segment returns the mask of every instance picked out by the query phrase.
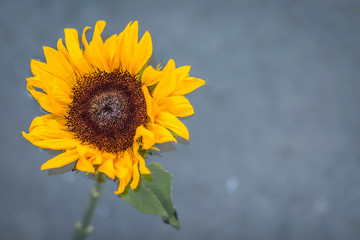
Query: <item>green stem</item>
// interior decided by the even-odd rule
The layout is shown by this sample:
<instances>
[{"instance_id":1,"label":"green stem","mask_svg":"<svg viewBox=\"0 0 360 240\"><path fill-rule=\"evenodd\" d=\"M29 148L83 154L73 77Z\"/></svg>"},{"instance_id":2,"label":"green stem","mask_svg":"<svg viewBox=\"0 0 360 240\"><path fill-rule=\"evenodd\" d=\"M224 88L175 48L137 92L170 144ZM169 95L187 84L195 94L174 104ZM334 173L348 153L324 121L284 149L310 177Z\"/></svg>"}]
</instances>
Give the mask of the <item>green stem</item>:
<instances>
[{"instance_id":1,"label":"green stem","mask_svg":"<svg viewBox=\"0 0 360 240\"><path fill-rule=\"evenodd\" d=\"M102 173L98 173L100 174L97 174L95 183L93 187L90 191L90 198L84 214L83 217L82 221L77 222L75 225L75 231L73 236L73 240L82 240L92 233L94 228L91 224L91 223L98 200L100 196L105 183L105 180Z\"/></svg>"}]
</instances>

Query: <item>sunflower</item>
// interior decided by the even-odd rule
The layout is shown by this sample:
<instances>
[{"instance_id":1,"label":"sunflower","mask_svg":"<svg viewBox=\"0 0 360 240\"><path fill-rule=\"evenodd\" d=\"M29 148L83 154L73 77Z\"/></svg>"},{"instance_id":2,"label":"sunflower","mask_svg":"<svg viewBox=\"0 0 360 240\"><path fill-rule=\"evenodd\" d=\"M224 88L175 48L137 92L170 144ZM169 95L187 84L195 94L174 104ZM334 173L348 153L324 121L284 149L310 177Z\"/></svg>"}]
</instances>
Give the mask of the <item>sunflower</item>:
<instances>
[{"instance_id":1,"label":"sunflower","mask_svg":"<svg viewBox=\"0 0 360 240\"><path fill-rule=\"evenodd\" d=\"M153 67L147 64L152 54L152 39L147 31L138 42L138 21L129 23L122 33L110 36L104 43L101 36L106 23L98 20L94 28L92 40L88 43L85 33L91 27L85 27L82 34L82 49L80 46L78 32L74 29L65 29L65 46L61 37L57 43L57 50L49 47L43 47L46 63L36 60L31 60L31 69L34 76L27 79L27 89L48 114L37 117L33 120L28 132L22 135L35 146L45 149L62 150L62 153L49 160L41 166L41 170L57 168L76 162L73 169L94 174L103 173L109 178L119 182L116 194L122 193L128 184L133 190L138 186L140 174L150 174L143 157L151 150L158 150L154 144L175 141L177 136L189 140L189 133L186 127L178 118L194 114L193 108L184 95L205 84L204 80L189 76L190 66L177 67L171 58L164 67Z\"/></svg>"}]
</instances>

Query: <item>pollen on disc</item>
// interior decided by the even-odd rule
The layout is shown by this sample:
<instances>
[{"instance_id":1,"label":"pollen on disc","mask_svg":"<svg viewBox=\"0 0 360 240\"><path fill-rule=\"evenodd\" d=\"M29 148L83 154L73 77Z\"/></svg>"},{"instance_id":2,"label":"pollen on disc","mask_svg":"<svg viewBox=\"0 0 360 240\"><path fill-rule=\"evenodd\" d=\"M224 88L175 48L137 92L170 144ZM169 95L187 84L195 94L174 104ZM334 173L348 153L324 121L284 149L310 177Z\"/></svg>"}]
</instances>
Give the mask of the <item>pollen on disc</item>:
<instances>
[{"instance_id":1,"label":"pollen on disc","mask_svg":"<svg viewBox=\"0 0 360 240\"><path fill-rule=\"evenodd\" d=\"M82 141L93 145L100 150L112 153L118 153L127 149L132 145L136 130L140 125L146 124L149 120L146 110L146 102L141 88L141 84L137 77L125 71L117 70L110 73L104 72L96 72L91 74L85 75L78 79L76 84L72 91L72 102L69 106L67 117L68 130L74 132L75 136Z\"/></svg>"}]
</instances>

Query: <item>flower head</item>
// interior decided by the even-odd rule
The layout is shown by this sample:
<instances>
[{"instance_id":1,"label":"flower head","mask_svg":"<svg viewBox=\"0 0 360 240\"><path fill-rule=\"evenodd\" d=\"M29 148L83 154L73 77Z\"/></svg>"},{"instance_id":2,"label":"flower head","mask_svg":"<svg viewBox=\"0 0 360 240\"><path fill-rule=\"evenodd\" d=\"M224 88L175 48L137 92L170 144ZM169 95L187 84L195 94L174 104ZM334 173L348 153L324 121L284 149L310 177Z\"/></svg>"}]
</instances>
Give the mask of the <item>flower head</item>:
<instances>
[{"instance_id":1,"label":"flower head","mask_svg":"<svg viewBox=\"0 0 360 240\"><path fill-rule=\"evenodd\" d=\"M130 22L122 33L113 35L104 42L101 36L106 23L98 20L94 29L92 40L88 43L85 34L89 27L84 28L82 36L83 50L80 46L77 30L73 29L65 29L65 46L60 38L56 49L44 47L46 63L35 60L31 60L31 69L34 76L27 79L27 89L48 114L34 118L28 133L23 133L24 137L33 144L43 149L63 150L63 152L42 165L41 170L61 167L74 162L76 170L95 174L101 172L111 179L119 179L119 186L116 194L122 193L129 183L132 189L137 188L140 174L150 174L141 152L156 148L154 144L172 141L176 142L175 135L189 140L188 128L177 118L191 116L194 112L192 106L184 95L203 85L205 82L199 78L189 77L190 66L176 68L173 60L169 60L164 68L154 68L148 64L152 51L152 40L147 31L138 42L138 22Z\"/></svg>"}]
</instances>

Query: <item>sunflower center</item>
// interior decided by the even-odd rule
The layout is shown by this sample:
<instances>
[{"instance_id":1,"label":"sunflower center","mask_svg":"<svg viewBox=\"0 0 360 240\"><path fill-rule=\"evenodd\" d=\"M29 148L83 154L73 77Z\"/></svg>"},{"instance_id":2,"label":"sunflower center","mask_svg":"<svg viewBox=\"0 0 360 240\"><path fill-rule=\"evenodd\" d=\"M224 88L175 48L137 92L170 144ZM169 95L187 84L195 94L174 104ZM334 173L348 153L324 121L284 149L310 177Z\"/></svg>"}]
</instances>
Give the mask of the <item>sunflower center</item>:
<instances>
[{"instance_id":1,"label":"sunflower center","mask_svg":"<svg viewBox=\"0 0 360 240\"><path fill-rule=\"evenodd\" d=\"M82 76L77 82L73 90L72 102L69 106L67 118L67 124L70 131L74 132L76 137L84 142L94 145L100 150L112 153L118 153L127 149L132 145L137 127L147 123L149 119L147 115L145 98L141 89L141 84L137 77L125 71L116 70L110 73L102 72L97 72Z\"/></svg>"},{"instance_id":2,"label":"sunflower center","mask_svg":"<svg viewBox=\"0 0 360 240\"><path fill-rule=\"evenodd\" d=\"M100 94L92 99L90 103L90 116L94 122L95 122L101 127L108 127L114 124L118 121L121 121L127 118L129 103L127 100L126 96L124 96L120 93L114 91L105 92Z\"/></svg>"}]
</instances>

